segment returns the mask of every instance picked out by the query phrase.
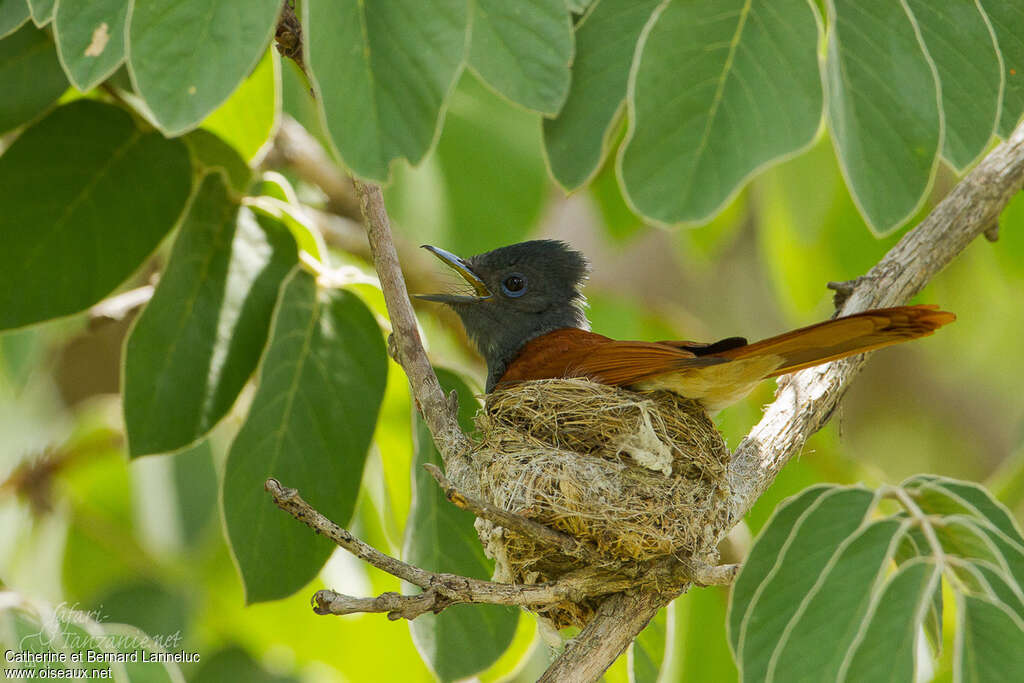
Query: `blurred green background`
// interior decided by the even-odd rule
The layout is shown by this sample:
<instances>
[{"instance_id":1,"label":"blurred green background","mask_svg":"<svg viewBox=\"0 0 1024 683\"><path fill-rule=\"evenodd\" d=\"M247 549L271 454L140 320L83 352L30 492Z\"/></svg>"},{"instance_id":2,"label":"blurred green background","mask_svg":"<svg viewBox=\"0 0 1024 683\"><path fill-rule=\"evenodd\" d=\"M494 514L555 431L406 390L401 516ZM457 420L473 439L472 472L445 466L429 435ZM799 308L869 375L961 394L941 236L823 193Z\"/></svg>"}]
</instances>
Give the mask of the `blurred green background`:
<instances>
[{"instance_id":1,"label":"blurred green background","mask_svg":"<svg viewBox=\"0 0 1024 683\"><path fill-rule=\"evenodd\" d=\"M84 315L0 335L0 582L35 599L96 611L106 621L131 623L156 636L181 632L185 649L203 652L201 663L183 667L189 680L224 680L224 672L246 671L245 680L369 681L433 681L411 642L408 625L376 615L322 618L311 613L308 596L320 586L359 596L400 589L397 580L338 552L315 583L287 600L245 607L242 587L224 540L215 479L240 418L228 418L207 441L185 453L128 461L123 449L118 390L121 344L131 321L91 321ZM809 152L758 175L711 224L666 230L644 225L622 201L610 160L589 187L567 198L547 177L538 118L496 96L467 71L452 100L436 150L418 168L398 167L386 195L404 255L429 242L465 256L524 239L550 237L566 240L589 255L594 270L586 291L594 331L619 338L711 340L738 334L754 340L824 319L833 311L828 283L861 275L897 241L905 229L880 240L871 234L849 197L830 140L823 135ZM852 387L828 427L812 438L747 517L754 535L780 500L816 482L896 483L913 473L932 472L986 483L1021 519L1024 508L1024 194L1005 211L997 243L978 240L919 296L916 303L935 303L958 314L958 322L925 340L878 352ZM411 498L411 410L404 375L394 366L352 529L357 535L386 552L399 554ZM669 616L674 643L669 680L719 681L736 677L723 630L727 591L697 588L677 602ZM434 363L456 369L479 389L485 371L453 318L429 304L418 310ZM512 648L480 680L534 680L550 657L530 616L523 617ZM771 382L715 418L731 447L736 445L773 397ZM284 110L317 134L307 91L290 62L283 64ZM436 262L409 257L409 281L444 286L454 281ZM957 181L952 171L944 167L914 225ZM281 168L309 203L323 202L316 190ZM383 314L380 291L361 285L356 291ZM626 680L625 655L607 675L609 681ZM356 256L337 252L339 260L373 270ZM150 268L133 285L144 285Z\"/></svg>"}]
</instances>

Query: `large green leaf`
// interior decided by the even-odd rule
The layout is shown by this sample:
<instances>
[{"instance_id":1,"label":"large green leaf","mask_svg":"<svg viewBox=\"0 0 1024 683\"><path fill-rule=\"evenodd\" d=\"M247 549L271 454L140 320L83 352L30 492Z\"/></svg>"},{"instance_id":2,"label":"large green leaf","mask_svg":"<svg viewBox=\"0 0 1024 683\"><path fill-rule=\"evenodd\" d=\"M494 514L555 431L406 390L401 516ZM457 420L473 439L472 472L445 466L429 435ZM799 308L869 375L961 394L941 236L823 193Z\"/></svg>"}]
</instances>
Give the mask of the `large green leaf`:
<instances>
[{"instance_id":1,"label":"large green leaf","mask_svg":"<svg viewBox=\"0 0 1024 683\"><path fill-rule=\"evenodd\" d=\"M25 0L0 0L0 38L4 37L22 25L29 18L29 10Z\"/></svg>"},{"instance_id":2,"label":"large green leaf","mask_svg":"<svg viewBox=\"0 0 1024 683\"><path fill-rule=\"evenodd\" d=\"M672 615L668 614L672 608L671 604L657 613L629 647L628 654L629 677L630 683L657 683L660 673L666 662L671 635L669 631Z\"/></svg>"},{"instance_id":3,"label":"large green leaf","mask_svg":"<svg viewBox=\"0 0 1024 683\"><path fill-rule=\"evenodd\" d=\"M266 478L275 477L285 485L297 487L307 501L338 524L347 524L353 511L365 459L383 395L387 364L383 341L374 316L354 294L343 290L319 291L313 276L297 268L281 288L268 345L260 365L260 380L249 415L230 448L223 481L223 514L233 553L244 582L247 602L277 599L297 591L317 574L334 546L276 508L263 489Z\"/></svg>"},{"instance_id":4,"label":"large green leaf","mask_svg":"<svg viewBox=\"0 0 1024 683\"><path fill-rule=\"evenodd\" d=\"M621 177L627 197L639 213L663 223L706 221L727 203L746 179L763 167L809 145L821 125L822 91L817 54L820 30L815 12L807 0L670 0L658 7L642 34L629 88L630 129L619 159Z\"/></svg>"},{"instance_id":5,"label":"large green leaf","mask_svg":"<svg viewBox=\"0 0 1024 683\"><path fill-rule=\"evenodd\" d=\"M747 610L759 587L775 566L794 526L811 506L817 503L824 494L831 491L831 487L824 485L810 487L780 504L757 537L731 589L728 622L729 641L734 653L738 653L742 622Z\"/></svg>"},{"instance_id":6,"label":"large green leaf","mask_svg":"<svg viewBox=\"0 0 1024 683\"><path fill-rule=\"evenodd\" d=\"M226 173L232 187L238 194L245 195L253 183L253 171L234 146L230 145L217 135L203 128L199 128L185 135L182 139L188 147L192 161L194 174L197 179L216 169L222 170Z\"/></svg>"},{"instance_id":7,"label":"large green leaf","mask_svg":"<svg viewBox=\"0 0 1024 683\"><path fill-rule=\"evenodd\" d=\"M20 136L0 159L0 231L5 240L0 259L0 329L16 327L78 312L102 299L142 264L178 219L189 193L191 181L189 154L184 144L155 132L143 133L133 125L131 117L120 109L94 101L80 100L58 109Z\"/></svg>"},{"instance_id":8,"label":"large green leaf","mask_svg":"<svg viewBox=\"0 0 1024 683\"><path fill-rule=\"evenodd\" d=\"M52 19L56 2L56 0L26 0L30 11L33 22L40 27L44 26Z\"/></svg>"},{"instance_id":9,"label":"large green leaf","mask_svg":"<svg viewBox=\"0 0 1024 683\"><path fill-rule=\"evenodd\" d=\"M28 24L0 41L0 92L5 93L0 99L0 134L29 121L55 102L67 88L67 80L60 66L54 45L44 31Z\"/></svg>"},{"instance_id":10,"label":"large green leaf","mask_svg":"<svg viewBox=\"0 0 1024 683\"><path fill-rule=\"evenodd\" d=\"M942 140L942 124L937 75L916 27L900 2L865 3L854 0L829 0L832 21L827 60L829 119L838 156L853 197L870 226L882 233L905 222L920 206L934 175Z\"/></svg>"},{"instance_id":11,"label":"large green leaf","mask_svg":"<svg viewBox=\"0 0 1024 683\"><path fill-rule=\"evenodd\" d=\"M987 599L965 595L958 606L958 631L955 660L957 679L966 683L992 683L1003 681L1010 683L1022 680L1024 676L1024 621L1009 612L1002 606Z\"/></svg>"},{"instance_id":12,"label":"large green leaf","mask_svg":"<svg viewBox=\"0 0 1024 683\"><path fill-rule=\"evenodd\" d=\"M934 592L939 589L941 572L933 562L922 560L905 564L890 578L884 590L876 601L869 620L863 624L854 649L849 652L838 679L854 682L877 681L916 681L917 664L915 655L918 633ZM829 641L817 641L823 644Z\"/></svg>"},{"instance_id":13,"label":"large green leaf","mask_svg":"<svg viewBox=\"0 0 1024 683\"><path fill-rule=\"evenodd\" d=\"M444 102L460 70L466 46L468 7L466 0L397 0L369 3L354 0L308 0L302 4L306 46L306 60L334 151L355 174L380 181L386 180L390 162L401 157L415 164L423 158L436 138Z\"/></svg>"},{"instance_id":14,"label":"large green leaf","mask_svg":"<svg viewBox=\"0 0 1024 683\"><path fill-rule=\"evenodd\" d=\"M474 0L472 22L472 40L468 63L496 90L524 107L551 115L558 113L569 91L570 71L574 51L572 25L564 0L522 0L512 3L501 0Z\"/></svg>"},{"instance_id":15,"label":"large green leaf","mask_svg":"<svg viewBox=\"0 0 1024 683\"><path fill-rule=\"evenodd\" d=\"M915 498L925 512L945 514L966 514L975 516L986 521L1004 534L1009 539L1019 544L1024 544L1024 535L1010 512L1003 504L996 500L981 486L976 483L931 475L913 477L900 485L915 494Z\"/></svg>"},{"instance_id":16,"label":"large green leaf","mask_svg":"<svg viewBox=\"0 0 1024 683\"><path fill-rule=\"evenodd\" d=\"M584 184L599 168L606 149L606 137L625 98L630 68L641 31L660 0L597 0L596 4L576 28L576 53L568 97L557 117L543 121L545 148L552 176L564 189L573 190Z\"/></svg>"},{"instance_id":17,"label":"large green leaf","mask_svg":"<svg viewBox=\"0 0 1024 683\"><path fill-rule=\"evenodd\" d=\"M183 540L189 545L197 545L202 539L207 528L216 517L217 499L217 474L210 439L203 439L191 448L175 454L172 463L177 505L177 517L180 521Z\"/></svg>"},{"instance_id":18,"label":"large green leaf","mask_svg":"<svg viewBox=\"0 0 1024 683\"><path fill-rule=\"evenodd\" d=\"M1002 110L997 132L1002 138L1007 138L1024 114L1024 6L1014 0L980 0L981 5L987 14L998 41L1004 65L1005 75L1005 85L1003 95Z\"/></svg>"},{"instance_id":19,"label":"large green leaf","mask_svg":"<svg viewBox=\"0 0 1024 683\"><path fill-rule=\"evenodd\" d=\"M466 76L453 96L435 156L444 176L449 222L449 248L468 254L485 252L499 245L522 241L536 224L549 194L540 149L540 140L536 117L521 111L488 92L473 78ZM410 224L419 228L418 222L413 217ZM503 131L500 136L494 135L495 129Z\"/></svg>"},{"instance_id":20,"label":"large green leaf","mask_svg":"<svg viewBox=\"0 0 1024 683\"><path fill-rule=\"evenodd\" d=\"M133 6L128 33L128 65L136 91L145 101L161 129L169 135L177 135L194 127L227 98L252 71L263 54L273 34L281 4L279 0L140 0Z\"/></svg>"},{"instance_id":21,"label":"large green leaf","mask_svg":"<svg viewBox=\"0 0 1024 683\"><path fill-rule=\"evenodd\" d=\"M425 462L443 466L442 459L422 418L418 413L414 415L415 458L413 464L414 495L405 537L403 557L406 561L429 570L448 572L489 580L494 565L485 556L474 526L475 516L451 504L430 474L423 469ZM413 640L422 657L442 681L462 679L484 670L496 661L512 641L518 618L517 609L500 606L456 605L436 615L428 613L410 623ZM480 406L473 393L456 374L441 370L438 377L445 392L457 391L459 398L459 422L467 432L473 428L473 417Z\"/></svg>"},{"instance_id":22,"label":"large green leaf","mask_svg":"<svg viewBox=\"0 0 1024 683\"><path fill-rule=\"evenodd\" d=\"M246 381L256 368L267 334L279 286L297 260L295 243L286 227L270 218L258 217L231 198L224 174L212 173L204 178L181 227L167 266L152 298L136 322L125 344L122 392L130 456L176 451L199 439L226 415Z\"/></svg>"},{"instance_id":23,"label":"large green leaf","mask_svg":"<svg viewBox=\"0 0 1024 683\"><path fill-rule=\"evenodd\" d=\"M280 68L280 58L275 49L269 49L255 69L230 98L204 120L203 127L213 132L235 148L242 157L249 161L253 160L267 143L278 119L281 105Z\"/></svg>"},{"instance_id":24,"label":"large green leaf","mask_svg":"<svg viewBox=\"0 0 1024 683\"><path fill-rule=\"evenodd\" d=\"M957 170L962 170L972 163L985 149L997 126L1002 92L1002 71L995 37L986 18L976 0L946 0L942 4L927 0L907 0L930 57L935 64L940 82L945 126L943 154Z\"/></svg>"},{"instance_id":25,"label":"large green leaf","mask_svg":"<svg viewBox=\"0 0 1024 683\"><path fill-rule=\"evenodd\" d=\"M789 536L779 552L775 565L760 584L745 608L736 649L743 680L762 681L768 672L770 657L783 630L797 611L803 598L813 587L839 547L863 522L877 499L872 492L862 488L841 488L837 487L820 496L789 529ZM738 608L734 598L733 609Z\"/></svg>"},{"instance_id":26,"label":"large green leaf","mask_svg":"<svg viewBox=\"0 0 1024 683\"><path fill-rule=\"evenodd\" d=\"M801 599L800 607L789 623L777 634L768 674L769 680L786 681L835 681L845 655L863 625L862 623L872 601L877 598L875 591L884 578L899 539L905 527L899 520L887 519L867 525L843 544L823 570L813 589ZM818 642L829 642L829 648L818 648L813 645Z\"/></svg>"},{"instance_id":27,"label":"large green leaf","mask_svg":"<svg viewBox=\"0 0 1024 683\"><path fill-rule=\"evenodd\" d=\"M125 50L124 43L124 27L131 0L61 0L56 9L54 21L54 37L61 62L70 81L79 90L83 92L90 90L111 75L123 62Z\"/></svg>"}]
</instances>

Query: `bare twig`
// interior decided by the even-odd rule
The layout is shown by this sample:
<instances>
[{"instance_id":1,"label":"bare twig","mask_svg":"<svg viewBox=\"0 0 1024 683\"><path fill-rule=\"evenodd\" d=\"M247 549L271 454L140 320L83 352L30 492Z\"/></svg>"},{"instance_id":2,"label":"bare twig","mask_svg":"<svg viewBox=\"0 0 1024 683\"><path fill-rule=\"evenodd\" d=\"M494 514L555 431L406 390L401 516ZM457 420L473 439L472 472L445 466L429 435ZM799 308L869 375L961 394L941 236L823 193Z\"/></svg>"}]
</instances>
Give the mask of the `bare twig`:
<instances>
[{"instance_id":1,"label":"bare twig","mask_svg":"<svg viewBox=\"0 0 1024 683\"><path fill-rule=\"evenodd\" d=\"M417 596L383 595L376 598L354 598L329 591L320 591L314 596L315 608L320 614L345 614L362 611L395 613L392 618L414 618L427 611L438 612L450 605L460 603L477 603L511 605L546 605L567 600L578 601L588 597L605 595L653 582L667 583L674 577L660 566L649 575L634 577L618 574L598 568L588 568L569 573L554 582L526 585L514 585L471 578L449 573L432 572L404 562L379 551L328 519L304 500L296 489L284 487L276 479L268 479L264 484L277 506L350 553L381 570L424 589L425 593Z\"/></svg>"},{"instance_id":2,"label":"bare twig","mask_svg":"<svg viewBox=\"0 0 1024 683\"><path fill-rule=\"evenodd\" d=\"M399 360L409 379L413 395L439 450L446 462L468 450L471 443L458 424L457 415L443 392L425 353L397 254L391 235L390 223L379 186L355 179L354 184L359 198L375 267L379 276L389 316L394 331Z\"/></svg>"}]
</instances>

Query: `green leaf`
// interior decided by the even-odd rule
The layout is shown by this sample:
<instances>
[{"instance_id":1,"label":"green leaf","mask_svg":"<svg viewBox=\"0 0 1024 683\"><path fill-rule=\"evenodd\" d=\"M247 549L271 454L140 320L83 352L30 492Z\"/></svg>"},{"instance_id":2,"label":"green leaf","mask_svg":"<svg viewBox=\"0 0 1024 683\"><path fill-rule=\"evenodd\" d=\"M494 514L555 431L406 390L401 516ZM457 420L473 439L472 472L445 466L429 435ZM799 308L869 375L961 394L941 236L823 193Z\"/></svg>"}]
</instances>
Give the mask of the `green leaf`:
<instances>
[{"instance_id":1,"label":"green leaf","mask_svg":"<svg viewBox=\"0 0 1024 683\"><path fill-rule=\"evenodd\" d=\"M799 608L786 627L775 634L776 639L768 670L768 679L781 681L836 680L845 655L863 625L864 618L888 569L898 541L906 526L898 520L887 519L869 523L840 546L810 592L801 598ZM829 642L828 648L815 647L819 642Z\"/></svg>"},{"instance_id":2,"label":"green leaf","mask_svg":"<svg viewBox=\"0 0 1024 683\"><path fill-rule=\"evenodd\" d=\"M902 537L893 558L898 566L917 557L924 557L931 554L930 547L920 527L909 528ZM937 590L934 594L924 626L927 635L936 651L941 650L943 643L943 590Z\"/></svg>"},{"instance_id":3,"label":"green leaf","mask_svg":"<svg viewBox=\"0 0 1024 683\"><path fill-rule=\"evenodd\" d=\"M959 578L965 582L974 594L991 599L1007 608L1024 621L1024 598L1021 594L1021 586L1001 568L986 562L975 561L954 567Z\"/></svg>"},{"instance_id":4,"label":"green leaf","mask_svg":"<svg viewBox=\"0 0 1024 683\"><path fill-rule=\"evenodd\" d=\"M1002 69L995 37L985 15L975 0L947 0L940 4L925 0L906 0L929 54L935 65L940 83L945 127L943 154L959 172L965 169L984 151L997 126L1002 92Z\"/></svg>"},{"instance_id":5,"label":"green leaf","mask_svg":"<svg viewBox=\"0 0 1024 683\"><path fill-rule=\"evenodd\" d=\"M773 570L784 546L789 539L793 527L810 507L816 504L823 495L832 491L832 486L819 485L809 487L797 495L782 502L776 509L755 540L739 574L733 584L731 591L728 618L728 629L730 645L735 655L738 655L742 621L759 587Z\"/></svg>"},{"instance_id":6,"label":"green leaf","mask_svg":"<svg viewBox=\"0 0 1024 683\"><path fill-rule=\"evenodd\" d=\"M274 31L281 2L276 0L147 0L134 3L128 31L128 66L136 92L144 99L161 130L169 135L177 135L193 128L228 97L252 71L264 53Z\"/></svg>"},{"instance_id":7,"label":"green leaf","mask_svg":"<svg viewBox=\"0 0 1024 683\"><path fill-rule=\"evenodd\" d=\"M23 24L29 17L29 9L25 0L0 0L0 38L4 38Z\"/></svg>"},{"instance_id":8,"label":"green leaf","mask_svg":"<svg viewBox=\"0 0 1024 683\"><path fill-rule=\"evenodd\" d=\"M31 14L32 19L36 26L42 27L52 19L56 0L26 0Z\"/></svg>"},{"instance_id":9,"label":"green leaf","mask_svg":"<svg viewBox=\"0 0 1024 683\"><path fill-rule=\"evenodd\" d=\"M260 194L267 195L249 198L248 202L252 209L281 221L291 232L299 248L309 254L322 263L327 263L328 253L324 239L319 230L307 214L307 210L300 202L293 188L286 178L280 174L272 171L268 171L263 174L259 189Z\"/></svg>"},{"instance_id":10,"label":"green leaf","mask_svg":"<svg viewBox=\"0 0 1024 683\"><path fill-rule=\"evenodd\" d=\"M193 546L197 545L209 525L216 516L217 498L217 476L210 439L203 439L191 448L173 455L173 470L177 504L177 516L181 523L182 536L186 543Z\"/></svg>"},{"instance_id":11,"label":"green leaf","mask_svg":"<svg viewBox=\"0 0 1024 683\"><path fill-rule=\"evenodd\" d=\"M485 556L474 526L475 516L450 503L431 475L422 468L426 462L443 467L443 462L422 417L417 413L413 415L415 452L413 475L414 494L405 536L403 560L431 571L449 572L489 580L494 565ZM473 675L491 666L512 642L518 619L518 611L513 608L485 605L455 605L436 615L428 613L410 623L414 643L426 663L442 681L452 681ZM438 376L445 394L456 391L459 397L459 423L465 431L473 430L473 417L480 406L473 393L459 377L451 372L440 370Z\"/></svg>"},{"instance_id":12,"label":"green leaf","mask_svg":"<svg viewBox=\"0 0 1024 683\"><path fill-rule=\"evenodd\" d=\"M435 156L444 176L450 226L450 247L466 255L491 250L496 245L520 242L538 221L550 191L545 176L536 117L518 110L486 90L474 79L467 76L453 96ZM494 130L502 130L501 136L494 135Z\"/></svg>"},{"instance_id":13,"label":"green leaf","mask_svg":"<svg viewBox=\"0 0 1024 683\"><path fill-rule=\"evenodd\" d=\"M56 9L54 20L54 38L60 60L71 83L82 92L88 91L113 74L122 63L125 55L124 28L131 0L61 0Z\"/></svg>"},{"instance_id":14,"label":"green leaf","mask_svg":"<svg viewBox=\"0 0 1024 683\"><path fill-rule=\"evenodd\" d=\"M738 662L742 664L742 679L750 681L762 681L768 670L770 656L782 631L796 612L802 599L814 585L840 545L859 528L876 501L875 494L863 488L834 488L819 497L789 529L789 535L778 554L775 565L760 584L746 607L736 649Z\"/></svg>"},{"instance_id":15,"label":"green leaf","mask_svg":"<svg viewBox=\"0 0 1024 683\"><path fill-rule=\"evenodd\" d=\"M596 0L565 0L565 4L570 11L576 14L583 14Z\"/></svg>"},{"instance_id":16,"label":"green leaf","mask_svg":"<svg viewBox=\"0 0 1024 683\"><path fill-rule=\"evenodd\" d=\"M544 142L551 175L566 191L578 188L597 172L607 148L606 139L625 98L630 69L637 41L645 24L660 0L598 0L592 9L576 27L576 53L568 97L557 118L543 120Z\"/></svg>"},{"instance_id":17,"label":"green leaf","mask_svg":"<svg viewBox=\"0 0 1024 683\"><path fill-rule=\"evenodd\" d=\"M303 3L306 60L335 154L357 175L380 181L387 180L389 164L396 158L405 158L414 164L420 162L435 141L445 100L459 74L465 49L468 15L466 0L397 0L369 3L353 0L308 0Z\"/></svg>"},{"instance_id":18,"label":"green leaf","mask_svg":"<svg viewBox=\"0 0 1024 683\"><path fill-rule=\"evenodd\" d=\"M215 172L205 177L184 220L165 270L151 300L137 320L125 344L122 388L126 430L130 457L179 450L203 436L225 416L256 367L266 339L279 286L298 259L294 241L286 227L267 217L258 218L231 198L224 175Z\"/></svg>"},{"instance_id":19,"label":"green leaf","mask_svg":"<svg viewBox=\"0 0 1024 683\"><path fill-rule=\"evenodd\" d=\"M527 108L551 115L558 113L566 99L570 83L570 69L574 50L572 24L564 0L521 0L512 4L501 0L474 0L472 21L472 39L468 62L488 84L510 99Z\"/></svg>"},{"instance_id":20,"label":"green leaf","mask_svg":"<svg viewBox=\"0 0 1024 683\"><path fill-rule=\"evenodd\" d=\"M923 560L904 565L891 577L875 604L869 620L864 623L853 650L849 652L839 675L839 680L854 681L916 681L916 639L933 592L939 589L941 572L932 562Z\"/></svg>"},{"instance_id":21,"label":"green leaf","mask_svg":"<svg viewBox=\"0 0 1024 683\"><path fill-rule=\"evenodd\" d=\"M1013 0L980 0L997 37L1005 71L1005 84L1003 93L1002 110L997 132L1000 137L1007 139L1024 114L1024 7Z\"/></svg>"},{"instance_id":22,"label":"green leaf","mask_svg":"<svg viewBox=\"0 0 1024 683\"><path fill-rule=\"evenodd\" d=\"M830 0L832 22L826 69L831 130L843 172L858 207L871 228L883 233L905 222L922 203L933 178L942 141L942 117L935 66L926 53L916 26L900 2L865 3L854 0Z\"/></svg>"},{"instance_id":23,"label":"green leaf","mask_svg":"<svg viewBox=\"0 0 1024 683\"><path fill-rule=\"evenodd\" d=\"M0 233L6 237L0 257L0 329L22 326L81 311L106 296L145 261L178 219L190 193L191 175L188 151L181 141L167 139L155 132L139 132L126 112L112 106L89 100L79 100L54 111L19 137L0 159Z\"/></svg>"},{"instance_id":24,"label":"green leaf","mask_svg":"<svg viewBox=\"0 0 1024 683\"><path fill-rule=\"evenodd\" d=\"M1001 503L993 498L985 488L976 483L931 475L921 475L908 480L900 485L915 494L915 499L925 512L944 514L964 514L973 515L988 522L1000 531L1008 538L1016 543L1024 545L1024 534L1008 509Z\"/></svg>"},{"instance_id":25,"label":"green leaf","mask_svg":"<svg viewBox=\"0 0 1024 683\"><path fill-rule=\"evenodd\" d=\"M248 161L256 159L269 140L278 119L281 107L280 58L275 49L270 48L255 69L230 98L204 120L203 127L215 133L235 149Z\"/></svg>"},{"instance_id":26,"label":"green leaf","mask_svg":"<svg viewBox=\"0 0 1024 683\"><path fill-rule=\"evenodd\" d=\"M53 104L67 88L67 80L60 66L54 45L44 31L26 23L22 28L0 40L0 90L4 95L0 100L0 133L6 132L31 120Z\"/></svg>"},{"instance_id":27,"label":"green leaf","mask_svg":"<svg viewBox=\"0 0 1024 683\"><path fill-rule=\"evenodd\" d=\"M969 560L982 560L998 565L1002 564L999 552L989 540L978 525L973 523L970 519L958 516L950 516L943 519L941 523L935 525L935 533L944 552L957 557Z\"/></svg>"},{"instance_id":28,"label":"green leaf","mask_svg":"<svg viewBox=\"0 0 1024 683\"><path fill-rule=\"evenodd\" d=\"M236 149L215 134L200 127L181 138L188 145L196 178L201 178L217 168L223 170L230 180L232 189L236 192L243 195L247 193L253 181L253 171Z\"/></svg>"},{"instance_id":29,"label":"green leaf","mask_svg":"<svg viewBox=\"0 0 1024 683\"><path fill-rule=\"evenodd\" d=\"M640 213L662 223L702 222L716 214L755 172L809 145L821 125L822 90L817 53L820 30L816 13L806 0L705 0L694 2L672 0L660 6L644 29L629 86L630 129L619 159L620 174L628 200Z\"/></svg>"},{"instance_id":30,"label":"green leaf","mask_svg":"<svg viewBox=\"0 0 1024 683\"><path fill-rule=\"evenodd\" d=\"M955 666L957 679L966 683L994 683L1000 681L1015 682L1024 678L1024 622L1001 605L985 598L964 595L958 606L958 627L955 651Z\"/></svg>"},{"instance_id":31,"label":"green leaf","mask_svg":"<svg viewBox=\"0 0 1024 683\"><path fill-rule=\"evenodd\" d=\"M263 489L267 477L278 478L283 485L296 487L308 502L339 525L347 524L353 512L363 467L383 395L387 364L383 341L374 316L354 294L342 290L318 291L314 277L297 268L281 288L268 346L260 365L260 379L249 415L230 448L223 481L223 514L231 547L244 582L247 603L287 597L312 579L335 547L277 508Z\"/></svg>"},{"instance_id":32,"label":"green leaf","mask_svg":"<svg viewBox=\"0 0 1024 683\"><path fill-rule=\"evenodd\" d=\"M628 653L629 683L657 683L661 671L665 663L669 640L671 636L669 629L672 608L671 604L657 613L629 647Z\"/></svg>"}]
</instances>

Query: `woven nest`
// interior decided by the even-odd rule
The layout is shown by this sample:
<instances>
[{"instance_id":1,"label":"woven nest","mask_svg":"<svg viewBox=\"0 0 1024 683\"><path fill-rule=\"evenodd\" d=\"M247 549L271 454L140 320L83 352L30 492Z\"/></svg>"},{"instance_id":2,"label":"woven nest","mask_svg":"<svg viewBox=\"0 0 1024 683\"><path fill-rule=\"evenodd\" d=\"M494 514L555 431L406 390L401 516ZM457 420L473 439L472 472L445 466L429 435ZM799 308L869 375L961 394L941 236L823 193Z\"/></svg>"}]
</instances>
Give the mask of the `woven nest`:
<instances>
[{"instance_id":1,"label":"woven nest","mask_svg":"<svg viewBox=\"0 0 1024 683\"><path fill-rule=\"evenodd\" d=\"M699 405L668 392L637 393L578 379L525 382L490 394L476 421L480 439L470 457L471 479L452 471L452 475L491 503L591 543L606 560L603 567L634 573L650 560L668 555L705 558L713 552L719 531L726 523L728 449L719 433ZM477 527L487 552L496 562L495 580L524 584L546 582L584 566L579 559L562 554L558 549L478 519ZM534 610L560 627L585 624L593 614L596 601L539 606Z\"/></svg>"}]
</instances>

